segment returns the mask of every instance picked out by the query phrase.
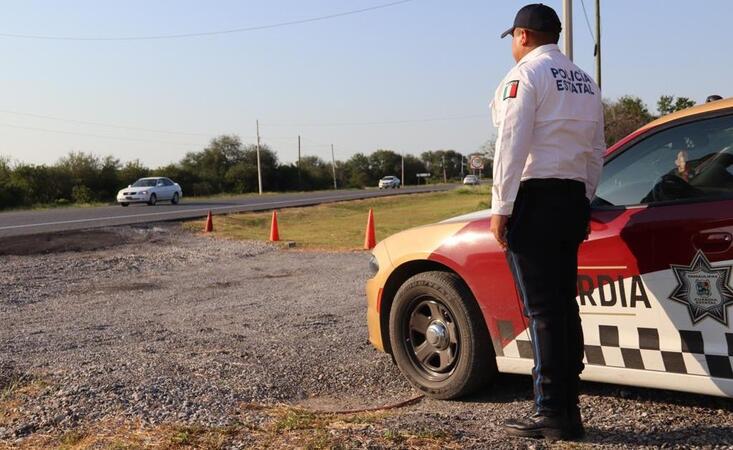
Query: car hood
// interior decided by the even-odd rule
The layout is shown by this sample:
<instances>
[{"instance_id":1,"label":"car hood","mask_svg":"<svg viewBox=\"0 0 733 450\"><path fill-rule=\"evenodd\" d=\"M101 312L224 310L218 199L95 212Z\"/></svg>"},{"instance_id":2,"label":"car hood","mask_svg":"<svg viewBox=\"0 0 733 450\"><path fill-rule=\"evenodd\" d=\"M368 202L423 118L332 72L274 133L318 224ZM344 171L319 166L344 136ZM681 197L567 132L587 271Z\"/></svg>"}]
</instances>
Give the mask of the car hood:
<instances>
[{"instance_id":1,"label":"car hood","mask_svg":"<svg viewBox=\"0 0 733 450\"><path fill-rule=\"evenodd\" d=\"M491 216L490 209L482 210L466 214L443 220L438 223L447 223L466 222L470 222L478 220L487 219Z\"/></svg>"},{"instance_id":2,"label":"car hood","mask_svg":"<svg viewBox=\"0 0 733 450\"><path fill-rule=\"evenodd\" d=\"M148 191L154 188L152 187L127 187L129 188L124 188L119 191L121 193L125 192L128 193L139 193L144 191Z\"/></svg>"},{"instance_id":3,"label":"car hood","mask_svg":"<svg viewBox=\"0 0 733 450\"><path fill-rule=\"evenodd\" d=\"M392 264L398 266L407 261L418 259L431 259L436 254L455 247L473 246L477 245L493 249L499 247L489 230L489 224L490 210L487 209L447 219L437 223L415 227L392 235L379 243L384 246Z\"/></svg>"}]
</instances>

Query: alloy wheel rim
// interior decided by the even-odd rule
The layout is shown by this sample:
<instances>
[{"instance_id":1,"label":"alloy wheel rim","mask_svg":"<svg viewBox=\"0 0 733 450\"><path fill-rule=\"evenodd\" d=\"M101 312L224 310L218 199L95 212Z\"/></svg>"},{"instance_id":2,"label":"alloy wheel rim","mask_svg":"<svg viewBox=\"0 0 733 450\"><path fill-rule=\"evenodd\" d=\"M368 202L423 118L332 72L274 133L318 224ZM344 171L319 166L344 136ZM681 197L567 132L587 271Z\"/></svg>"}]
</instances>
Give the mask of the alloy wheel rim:
<instances>
[{"instance_id":1,"label":"alloy wheel rim","mask_svg":"<svg viewBox=\"0 0 733 450\"><path fill-rule=\"evenodd\" d=\"M426 378L432 381L442 381L449 377L455 369L460 350L460 336L454 315L444 303L437 299L430 297L416 298L409 310L408 319L405 324L405 343L413 366Z\"/></svg>"}]
</instances>

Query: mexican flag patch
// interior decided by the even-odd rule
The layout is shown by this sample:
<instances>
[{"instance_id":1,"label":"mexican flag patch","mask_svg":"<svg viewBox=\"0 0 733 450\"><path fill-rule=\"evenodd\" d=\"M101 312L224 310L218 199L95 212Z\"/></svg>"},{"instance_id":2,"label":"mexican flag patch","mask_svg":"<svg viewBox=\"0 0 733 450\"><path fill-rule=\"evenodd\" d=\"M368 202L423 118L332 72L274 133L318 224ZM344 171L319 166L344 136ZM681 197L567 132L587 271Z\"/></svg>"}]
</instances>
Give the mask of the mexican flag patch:
<instances>
[{"instance_id":1,"label":"mexican flag patch","mask_svg":"<svg viewBox=\"0 0 733 450\"><path fill-rule=\"evenodd\" d=\"M516 98L518 90L519 80L515 80L508 82L505 86L503 93L503 100L505 100L509 98Z\"/></svg>"}]
</instances>

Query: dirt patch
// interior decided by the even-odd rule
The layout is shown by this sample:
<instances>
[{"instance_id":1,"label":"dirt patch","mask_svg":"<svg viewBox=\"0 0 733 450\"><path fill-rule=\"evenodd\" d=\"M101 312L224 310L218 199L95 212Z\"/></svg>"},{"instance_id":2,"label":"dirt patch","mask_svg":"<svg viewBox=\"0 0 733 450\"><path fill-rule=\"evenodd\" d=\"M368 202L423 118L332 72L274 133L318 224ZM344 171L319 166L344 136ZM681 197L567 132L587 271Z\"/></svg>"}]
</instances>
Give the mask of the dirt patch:
<instances>
[{"instance_id":1,"label":"dirt patch","mask_svg":"<svg viewBox=\"0 0 733 450\"><path fill-rule=\"evenodd\" d=\"M74 252L100 250L129 243L129 239L114 231L102 230L79 231L45 234L26 236L0 238L0 255L29 255L64 252Z\"/></svg>"}]
</instances>

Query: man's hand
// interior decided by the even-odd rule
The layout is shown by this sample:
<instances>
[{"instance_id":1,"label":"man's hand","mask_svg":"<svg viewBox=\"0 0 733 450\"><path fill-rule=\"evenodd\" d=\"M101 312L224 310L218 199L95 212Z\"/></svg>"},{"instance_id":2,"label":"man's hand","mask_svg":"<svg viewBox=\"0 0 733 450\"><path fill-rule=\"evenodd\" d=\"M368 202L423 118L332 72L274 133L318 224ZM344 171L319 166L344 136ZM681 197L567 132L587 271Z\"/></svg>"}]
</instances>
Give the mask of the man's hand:
<instances>
[{"instance_id":1,"label":"man's hand","mask_svg":"<svg viewBox=\"0 0 733 450\"><path fill-rule=\"evenodd\" d=\"M490 230L493 234L500 246L505 250L507 249L506 232L506 227L509 216L503 215L495 215L497 214L491 216Z\"/></svg>"}]
</instances>

